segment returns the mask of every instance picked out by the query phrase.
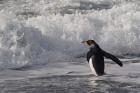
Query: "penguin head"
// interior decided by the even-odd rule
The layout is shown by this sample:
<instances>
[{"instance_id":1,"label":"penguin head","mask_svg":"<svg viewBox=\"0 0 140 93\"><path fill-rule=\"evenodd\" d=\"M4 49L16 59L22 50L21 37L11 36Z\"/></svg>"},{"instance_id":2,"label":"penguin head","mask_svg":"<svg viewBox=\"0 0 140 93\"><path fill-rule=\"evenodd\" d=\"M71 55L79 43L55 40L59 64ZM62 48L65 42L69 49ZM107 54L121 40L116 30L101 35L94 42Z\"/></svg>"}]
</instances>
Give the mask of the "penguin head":
<instances>
[{"instance_id":1,"label":"penguin head","mask_svg":"<svg viewBox=\"0 0 140 93\"><path fill-rule=\"evenodd\" d=\"M90 47L98 44L93 40L86 40L88 41L84 41L80 42L83 43L89 46Z\"/></svg>"}]
</instances>

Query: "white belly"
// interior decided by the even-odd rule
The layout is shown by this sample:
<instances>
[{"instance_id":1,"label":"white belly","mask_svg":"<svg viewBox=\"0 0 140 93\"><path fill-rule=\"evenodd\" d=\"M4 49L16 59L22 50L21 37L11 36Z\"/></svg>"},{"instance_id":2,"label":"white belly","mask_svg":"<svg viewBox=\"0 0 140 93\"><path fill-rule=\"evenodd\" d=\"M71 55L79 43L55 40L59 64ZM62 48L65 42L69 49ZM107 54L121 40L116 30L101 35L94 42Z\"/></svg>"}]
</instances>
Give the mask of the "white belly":
<instances>
[{"instance_id":1,"label":"white belly","mask_svg":"<svg viewBox=\"0 0 140 93\"><path fill-rule=\"evenodd\" d=\"M96 72L94 66L93 68L92 58L90 58L89 63L89 65L94 75L98 76Z\"/></svg>"}]
</instances>

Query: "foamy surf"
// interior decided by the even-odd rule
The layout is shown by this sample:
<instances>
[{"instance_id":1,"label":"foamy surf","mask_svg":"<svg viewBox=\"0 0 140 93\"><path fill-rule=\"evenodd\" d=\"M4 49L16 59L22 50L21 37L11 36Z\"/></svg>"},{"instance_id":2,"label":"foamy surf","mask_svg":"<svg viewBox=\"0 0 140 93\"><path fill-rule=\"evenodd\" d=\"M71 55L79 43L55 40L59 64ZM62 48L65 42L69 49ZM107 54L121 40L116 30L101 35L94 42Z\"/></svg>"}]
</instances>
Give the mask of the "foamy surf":
<instances>
[{"instance_id":1,"label":"foamy surf","mask_svg":"<svg viewBox=\"0 0 140 93\"><path fill-rule=\"evenodd\" d=\"M37 4L37 3L29 0L28 2L23 3L23 1L19 2L23 6L18 10L19 5L13 5L18 2L12 3L8 3L12 5L9 8L5 6L1 9L0 16L1 17L0 24L0 31L1 35L0 40L1 40L0 45L0 61L1 65L0 68L15 68L21 67L26 65L47 64L47 62L67 61L74 60L77 58L84 56L87 50L85 46L80 43L82 40L93 39L105 50L109 52L120 56L127 55L139 55L140 49L140 44L139 22L140 24L139 18L140 14L138 10L139 10L139 6L137 1L130 2L124 1L120 1L118 4L117 1L111 1L107 3L107 1L101 2L92 1L92 3L103 4L110 4L112 7L109 9L103 9L99 10L93 9L84 10L86 13L77 12L70 14L61 15L61 13L50 13L46 10L40 9L40 12L34 11L39 5L44 4L43 7L50 5L46 9L50 6L50 11L54 11L52 9L57 9L54 7L56 4L60 11L62 7L74 4L88 4L84 7L89 7L90 6L88 2L78 1L76 2L72 1L66 2L61 1L64 3L62 5L58 5L61 2L53 1L46 1L46 3L41 2ZM30 12L38 12L40 15L35 15L29 16ZM23 11L27 14L18 16L16 12L21 12ZM36 3L36 5L30 8L32 3ZM23 18L27 15L27 19ZM77 9L71 11L78 11ZM12 10L14 12L8 12ZM13 2L12 0L8 2ZM26 10L24 5L26 5ZM70 6L73 7L75 6Z\"/></svg>"}]
</instances>

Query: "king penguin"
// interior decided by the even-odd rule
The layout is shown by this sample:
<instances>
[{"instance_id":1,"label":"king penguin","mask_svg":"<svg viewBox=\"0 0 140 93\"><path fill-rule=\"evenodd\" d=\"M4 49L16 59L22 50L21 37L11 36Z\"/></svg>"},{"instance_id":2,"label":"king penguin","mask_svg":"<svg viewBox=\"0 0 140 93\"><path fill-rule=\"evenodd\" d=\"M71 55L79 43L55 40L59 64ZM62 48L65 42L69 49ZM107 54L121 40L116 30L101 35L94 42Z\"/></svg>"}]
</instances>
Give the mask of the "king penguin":
<instances>
[{"instance_id":1,"label":"king penguin","mask_svg":"<svg viewBox=\"0 0 140 93\"><path fill-rule=\"evenodd\" d=\"M101 49L97 43L93 40L86 40L88 41L83 41L81 42L89 46L89 50L87 54L87 60L94 75L99 76L104 75L104 67L105 69L104 64L104 57L108 58L112 60L118 64L118 65L122 67L124 65L122 63L118 58L111 54Z\"/></svg>"}]
</instances>

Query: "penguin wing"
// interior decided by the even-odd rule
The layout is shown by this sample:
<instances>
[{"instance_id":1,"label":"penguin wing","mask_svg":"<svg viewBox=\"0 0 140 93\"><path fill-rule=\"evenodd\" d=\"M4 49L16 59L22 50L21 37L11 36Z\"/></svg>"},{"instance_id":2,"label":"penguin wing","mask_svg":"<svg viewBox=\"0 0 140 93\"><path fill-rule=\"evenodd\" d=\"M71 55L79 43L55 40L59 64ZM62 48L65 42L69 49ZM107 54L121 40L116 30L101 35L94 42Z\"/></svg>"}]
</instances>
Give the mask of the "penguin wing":
<instances>
[{"instance_id":1,"label":"penguin wing","mask_svg":"<svg viewBox=\"0 0 140 93\"><path fill-rule=\"evenodd\" d=\"M115 62L120 66L122 67L124 65L122 63L118 58L111 54L102 50L103 55L107 58L109 58Z\"/></svg>"}]
</instances>

